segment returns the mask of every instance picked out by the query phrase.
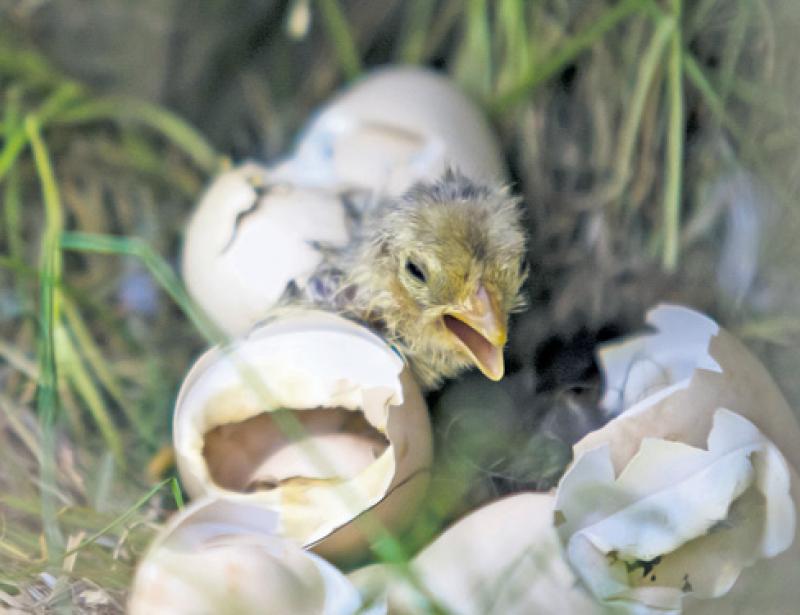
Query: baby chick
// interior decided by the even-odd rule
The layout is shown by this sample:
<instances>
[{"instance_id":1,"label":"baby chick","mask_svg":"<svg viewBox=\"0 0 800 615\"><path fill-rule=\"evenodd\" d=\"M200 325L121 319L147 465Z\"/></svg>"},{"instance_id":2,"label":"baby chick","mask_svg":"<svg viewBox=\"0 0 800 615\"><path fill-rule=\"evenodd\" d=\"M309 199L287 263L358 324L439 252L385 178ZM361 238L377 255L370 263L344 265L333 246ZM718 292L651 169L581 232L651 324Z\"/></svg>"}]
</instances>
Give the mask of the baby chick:
<instances>
[{"instance_id":1,"label":"baby chick","mask_svg":"<svg viewBox=\"0 0 800 615\"><path fill-rule=\"evenodd\" d=\"M444 378L452 377L474 364L491 380L499 380L504 374L503 347L506 342L508 315L523 305L520 289L525 277L524 264L525 244L517 198L510 196L506 189L478 185L460 173L449 169L438 182L416 184L402 198L378 203L366 211L350 245L341 252L332 252L308 283L313 302L326 304L375 328L407 358L421 386L429 390L439 386Z\"/></svg>"}]
</instances>

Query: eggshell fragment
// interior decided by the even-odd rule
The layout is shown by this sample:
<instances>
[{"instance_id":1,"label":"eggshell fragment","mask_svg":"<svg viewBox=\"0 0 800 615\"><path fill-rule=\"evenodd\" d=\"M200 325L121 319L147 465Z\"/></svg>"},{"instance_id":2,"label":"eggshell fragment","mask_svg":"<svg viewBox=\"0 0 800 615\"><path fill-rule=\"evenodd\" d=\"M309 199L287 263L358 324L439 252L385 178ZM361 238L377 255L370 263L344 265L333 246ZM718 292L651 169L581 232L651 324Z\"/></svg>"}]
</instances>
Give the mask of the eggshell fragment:
<instances>
[{"instance_id":1,"label":"eggshell fragment","mask_svg":"<svg viewBox=\"0 0 800 615\"><path fill-rule=\"evenodd\" d=\"M369 330L335 315L318 312L298 312L268 323L224 349L216 348L202 356L189 373L179 394L174 417L174 442L180 475L193 498L208 495L228 498L278 512L279 533L341 561L362 552L374 532L364 523L350 522L364 513L397 531L412 517L427 485L432 454L430 424L421 393L398 355Z\"/></svg>"},{"instance_id":2,"label":"eggshell fragment","mask_svg":"<svg viewBox=\"0 0 800 615\"><path fill-rule=\"evenodd\" d=\"M217 615L221 613L253 614L270 613L295 613L327 615L343 615L360 612L361 601L358 593L341 572L321 558L276 535L279 524L278 514L247 504L215 499L203 499L177 514L161 532L140 564L131 590L128 611L132 615Z\"/></svg>"},{"instance_id":3,"label":"eggshell fragment","mask_svg":"<svg viewBox=\"0 0 800 615\"><path fill-rule=\"evenodd\" d=\"M410 564L406 576L385 565L370 566L350 574L350 578L363 594L367 602L388 604L390 613L425 613L424 607L434 605L444 612L461 615L504 615L536 613L542 615L560 615L566 613L574 615L599 614L605 611L589 597L566 562L558 536L552 524L554 499L551 495L527 493L505 498L477 510L456 523L416 556Z\"/></svg>"},{"instance_id":4,"label":"eggshell fragment","mask_svg":"<svg viewBox=\"0 0 800 615\"><path fill-rule=\"evenodd\" d=\"M264 167L250 162L220 175L204 193L187 226L182 256L182 273L189 293L215 322L230 336L244 333L268 313L292 281L301 286L322 260L321 247L341 247L350 240L346 208L337 193L285 181Z\"/></svg>"},{"instance_id":5,"label":"eggshell fragment","mask_svg":"<svg viewBox=\"0 0 800 615\"><path fill-rule=\"evenodd\" d=\"M739 343L710 319L684 307L662 306L649 313L648 321L656 331L609 347L600 353L608 390L603 404L618 417L574 445L575 461L559 485L557 508L562 519L559 529L571 563L598 597L631 612L680 612L684 603L687 612L742 613L770 612L799 598L800 573L797 566L796 507L800 502L795 464L800 434L793 412L762 365ZM779 589L765 582L766 571L784 577Z\"/></svg>"},{"instance_id":6,"label":"eggshell fragment","mask_svg":"<svg viewBox=\"0 0 800 615\"><path fill-rule=\"evenodd\" d=\"M283 172L295 177L301 174L322 184L369 190L381 196L397 196L419 181L439 179L447 165L453 165L473 180L494 183L508 181L497 141L482 112L451 80L432 71L410 67L392 67L373 72L333 99L319 111L301 136L294 155L282 165Z\"/></svg>"},{"instance_id":7,"label":"eggshell fragment","mask_svg":"<svg viewBox=\"0 0 800 615\"><path fill-rule=\"evenodd\" d=\"M602 429L592 432L575 445L575 456L608 441L615 470L617 474L636 452L643 436L682 441L696 447L704 447L717 408L726 408L747 418L770 440L775 443L794 468L800 468L800 428L794 413L767 370L741 343L707 316L682 306L662 305L648 312L647 322L656 332L606 346L600 353L600 361L606 384L606 394L602 403L611 415L624 414Z\"/></svg>"}]
</instances>

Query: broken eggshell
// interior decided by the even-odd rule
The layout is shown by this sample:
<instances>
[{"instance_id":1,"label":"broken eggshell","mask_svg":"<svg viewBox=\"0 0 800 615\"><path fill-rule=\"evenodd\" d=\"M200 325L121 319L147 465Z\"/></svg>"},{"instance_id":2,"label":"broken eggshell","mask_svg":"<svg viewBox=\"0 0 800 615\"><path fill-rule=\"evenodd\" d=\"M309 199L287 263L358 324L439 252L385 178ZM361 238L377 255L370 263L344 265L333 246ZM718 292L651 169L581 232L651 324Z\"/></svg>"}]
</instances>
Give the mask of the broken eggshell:
<instances>
[{"instance_id":1,"label":"broken eggshell","mask_svg":"<svg viewBox=\"0 0 800 615\"><path fill-rule=\"evenodd\" d=\"M132 615L216 615L222 613L253 614L268 613L297 613L327 615L344 615L360 612L361 602L358 593L342 573L326 561L276 534L280 524L278 514L252 505L211 498L197 501L175 515L162 530L139 565L130 593L128 612Z\"/></svg>"},{"instance_id":2,"label":"broken eggshell","mask_svg":"<svg viewBox=\"0 0 800 615\"><path fill-rule=\"evenodd\" d=\"M367 190L378 196L397 196L407 191L414 183L439 179L447 166L453 166L475 181L494 184L508 181L498 142L481 110L448 77L429 70L411 67L387 67L371 73L335 97L318 111L300 137L294 154L276 168L277 173L343 189Z\"/></svg>"},{"instance_id":3,"label":"broken eggshell","mask_svg":"<svg viewBox=\"0 0 800 615\"><path fill-rule=\"evenodd\" d=\"M176 403L173 428L178 469L188 492L195 498L206 495L229 498L280 513L278 533L339 562L361 554L372 536L355 518L365 513L390 530L399 530L412 516L427 487L432 453L430 424L426 406L418 387L400 358L385 342L365 328L332 314L311 311L292 313L255 329L246 337L223 349L213 349L199 359L187 376Z\"/></svg>"},{"instance_id":4,"label":"broken eggshell","mask_svg":"<svg viewBox=\"0 0 800 615\"><path fill-rule=\"evenodd\" d=\"M606 612L584 589L567 563L558 536L552 524L554 497L548 494L525 493L500 499L469 514L444 532L411 561L405 575L385 564L374 565L353 572L348 576L363 595L365 603L388 606L389 613L406 614L426 612L443 612L461 615L522 615L532 613L543 615L599 615Z\"/></svg>"},{"instance_id":5,"label":"broken eggshell","mask_svg":"<svg viewBox=\"0 0 800 615\"><path fill-rule=\"evenodd\" d=\"M182 255L182 274L190 294L219 327L230 336L241 335L261 319L278 300L292 281L301 286L322 260L324 247L341 247L347 244L349 235L346 206L336 193L279 179L269 169L253 163L246 163L217 177L203 195L188 224Z\"/></svg>"},{"instance_id":6,"label":"broken eggshell","mask_svg":"<svg viewBox=\"0 0 800 615\"><path fill-rule=\"evenodd\" d=\"M608 392L603 404L618 417L574 445L575 461L559 484L556 506L560 533L572 566L599 599L632 612L680 612L685 601L688 612L761 612L780 597L760 590L753 579L763 579L765 570L786 578L787 558L796 559L796 511L798 488L796 472L780 452L794 461L800 432L790 408L761 364L714 321L685 307L661 306L647 316L656 331L607 348L600 353ZM739 609L744 591L758 593L757 609ZM794 580L782 590L796 596L798 583ZM725 601L729 610L718 611L714 604ZM703 600L724 595L724 600Z\"/></svg>"}]
</instances>

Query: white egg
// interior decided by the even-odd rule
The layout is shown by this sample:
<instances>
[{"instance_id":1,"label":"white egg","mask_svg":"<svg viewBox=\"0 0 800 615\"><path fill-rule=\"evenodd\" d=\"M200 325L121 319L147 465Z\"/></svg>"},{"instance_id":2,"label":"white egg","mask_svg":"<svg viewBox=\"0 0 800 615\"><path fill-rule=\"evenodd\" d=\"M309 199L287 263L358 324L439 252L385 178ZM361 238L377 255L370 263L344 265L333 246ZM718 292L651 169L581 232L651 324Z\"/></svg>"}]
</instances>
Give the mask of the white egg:
<instances>
[{"instance_id":1,"label":"white egg","mask_svg":"<svg viewBox=\"0 0 800 615\"><path fill-rule=\"evenodd\" d=\"M369 190L380 196L395 196L401 194L417 181L438 179L447 165L452 165L474 180L495 183L508 181L498 142L481 110L448 77L426 69L411 67L393 67L378 70L366 76L322 107L302 134L294 154L282 164L283 173L325 185Z\"/></svg>"}]
</instances>

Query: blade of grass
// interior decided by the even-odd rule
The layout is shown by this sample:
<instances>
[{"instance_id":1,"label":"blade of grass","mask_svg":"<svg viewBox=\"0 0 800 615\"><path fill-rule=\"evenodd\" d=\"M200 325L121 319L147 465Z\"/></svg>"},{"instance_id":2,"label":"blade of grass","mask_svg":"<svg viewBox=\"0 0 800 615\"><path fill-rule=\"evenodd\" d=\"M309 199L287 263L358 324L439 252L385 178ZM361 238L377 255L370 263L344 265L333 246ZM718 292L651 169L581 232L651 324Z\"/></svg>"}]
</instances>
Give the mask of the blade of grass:
<instances>
[{"instance_id":1,"label":"blade of grass","mask_svg":"<svg viewBox=\"0 0 800 615\"><path fill-rule=\"evenodd\" d=\"M740 3L730 32L726 39L724 48L720 58L720 71L719 92L724 102L727 100L732 88L737 68L746 40L746 36L752 12L752 4L747 0Z\"/></svg>"},{"instance_id":2,"label":"blade of grass","mask_svg":"<svg viewBox=\"0 0 800 615\"><path fill-rule=\"evenodd\" d=\"M4 215L9 253L12 259L22 263L24 250L21 231L20 202L20 189L19 178L12 165L8 170L9 175L4 192ZM21 123L20 103L21 91L19 87L10 87L7 93L3 124L6 134L10 135L16 131ZM20 280L17 278L17 288L20 289Z\"/></svg>"},{"instance_id":3,"label":"blade of grass","mask_svg":"<svg viewBox=\"0 0 800 615\"><path fill-rule=\"evenodd\" d=\"M15 434L37 460L41 461L41 450L36 435L26 426L24 421L20 419L21 414L14 401L5 395L0 394L0 410L4 414L9 426L13 429Z\"/></svg>"},{"instance_id":4,"label":"blade of grass","mask_svg":"<svg viewBox=\"0 0 800 615\"><path fill-rule=\"evenodd\" d=\"M362 72L361 63L354 39L346 18L338 0L318 0L317 3L322 16L323 22L333 46L343 71L348 80L355 79Z\"/></svg>"},{"instance_id":5,"label":"blade of grass","mask_svg":"<svg viewBox=\"0 0 800 615\"><path fill-rule=\"evenodd\" d=\"M669 95L668 110L667 154L665 164L666 183L664 192L663 211L664 216L662 265L666 271L675 271L678 262L680 239L680 217L683 175L683 155L685 130L684 123L683 78L683 53L681 27L675 27L671 39L667 82ZM676 25L680 23L682 8L682 0L672 0L671 6Z\"/></svg>"},{"instance_id":6,"label":"blade of grass","mask_svg":"<svg viewBox=\"0 0 800 615\"><path fill-rule=\"evenodd\" d=\"M25 128L33 150L34 159L42 190L45 214L45 225L40 258L40 301L38 346L39 380L37 395L37 409L42 431L42 450L40 470L41 494L41 513L48 554L51 564L60 564L59 559L64 547L64 540L58 524L56 504L53 497L56 481L55 451L56 429L59 413L59 403L57 389L56 353L54 332L59 320L59 310L56 289L60 282L62 266L59 239L63 226L63 218L57 186L46 148L40 134L39 123L35 117L29 115L25 122Z\"/></svg>"},{"instance_id":7,"label":"blade of grass","mask_svg":"<svg viewBox=\"0 0 800 615\"><path fill-rule=\"evenodd\" d=\"M72 104L80 94L80 89L73 83L67 83L59 88L45 100L32 117L36 118L38 127L44 125L65 108ZM3 148L0 152L0 182L15 163L19 155L23 151L29 140L29 136L24 125L20 124L6 136Z\"/></svg>"},{"instance_id":8,"label":"blade of grass","mask_svg":"<svg viewBox=\"0 0 800 615\"><path fill-rule=\"evenodd\" d=\"M495 38L502 40L503 52L503 58L499 65L499 70L497 86L502 89L511 84L516 83L531 67L531 54L527 29L526 9L527 3L523 0L503 0L497 5L497 22Z\"/></svg>"},{"instance_id":9,"label":"blade of grass","mask_svg":"<svg viewBox=\"0 0 800 615\"><path fill-rule=\"evenodd\" d=\"M170 480L170 488L176 505L179 510L184 508L184 502L182 492L177 478L173 477Z\"/></svg>"},{"instance_id":10,"label":"blade of grass","mask_svg":"<svg viewBox=\"0 0 800 615\"><path fill-rule=\"evenodd\" d=\"M62 306L67 325L71 334L97 379L108 393L113 400L122 410L126 418L136 431L137 436L152 444L156 444L152 433L141 419L136 407L132 404L124 393L120 384L108 365L75 304L69 297L62 295Z\"/></svg>"},{"instance_id":11,"label":"blade of grass","mask_svg":"<svg viewBox=\"0 0 800 615\"><path fill-rule=\"evenodd\" d=\"M521 77L518 82L499 94L492 104L494 112L500 112L519 102L538 86L552 77L560 71L580 54L588 49L609 31L631 15L648 8L650 0L624 0L611 7L590 25L581 32L572 36L544 62L534 64Z\"/></svg>"},{"instance_id":12,"label":"blade of grass","mask_svg":"<svg viewBox=\"0 0 800 615\"><path fill-rule=\"evenodd\" d=\"M123 513L96 532L84 540L78 545L72 549L68 550L62 554L61 558L64 559L76 553L90 545L106 534L123 524L128 520L164 487L169 484L172 478L162 481L153 487L141 498Z\"/></svg>"},{"instance_id":13,"label":"blade of grass","mask_svg":"<svg viewBox=\"0 0 800 615\"><path fill-rule=\"evenodd\" d=\"M59 323L56 328L55 337L57 348L57 363L59 370L66 378L88 409L104 440L119 466L124 469L125 465L125 458L123 446L118 432L106 408L102 397L75 348L73 341L63 324Z\"/></svg>"},{"instance_id":14,"label":"blade of grass","mask_svg":"<svg viewBox=\"0 0 800 615\"><path fill-rule=\"evenodd\" d=\"M200 132L180 117L161 107L143 101L121 97L107 97L88 101L74 107L58 115L55 121L60 124L77 124L108 120L123 122L129 121L138 123L148 127L163 136L179 148L203 170L209 173L217 172L224 161Z\"/></svg>"},{"instance_id":15,"label":"blade of grass","mask_svg":"<svg viewBox=\"0 0 800 615\"><path fill-rule=\"evenodd\" d=\"M406 3L403 26L397 53L397 59L403 63L418 64L423 61L425 57L426 47L434 6L433 0L413 0Z\"/></svg>"},{"instance_id":16,"label":"blade of grass","mask_svg":"<svg viewBox=\"0 0 800 615\"><path fill-rule=\"evenodd\" d=\"M669 42L675 26L675 20L667 15L658 19L656 29L646 50L638 66L636 82L628 111L620 129L616 158L617 168L615 182L615 191L617 195L624 191L630 179L632 171L633 152L636 144L646 102L662 58Z\"/></svg>"},{"instance_id":17,"label":"blade of grass","mask_svg":"<svg viewBox=\"0 0 800 615\"><path fill-rule=\"evenodd\" d=\"M137 238L119 237L98 234L74 232L66 232L61 234L61 246L64 250L133 256L141 261L161 286L189 318L201 334L211 343L222 343L227 340L224 335L191 299L180 281L167 262L162 259L149 245Z\"/></svg>"},{"instance_id":18,"label":"blade of grass","mask_svg":"<svg viewBox=\"0 0 800 615\"><path fill-rule=\"evenodd\" d=\"M55 87L65 81L65 76L58 72L45 58L42 54L24 47L18 40L10 41L1 40L0 45L0 72L6 75L36 87Z\"/></svg>"},{"instance_id":19,"label":"blade of grass","mask_svg":"<svg viewBox=\"0 0 800 615\"><path fill-rule=\"evenodd\" d=\"M464 14L464 33L462 42L456 61L455 73L459 82L463 85L465 89L484 101L490 96L493 80L491 45L491 35L489 25L488 5L486 0L467 0L466 10Z\"/></svg>"}]
</instances>

